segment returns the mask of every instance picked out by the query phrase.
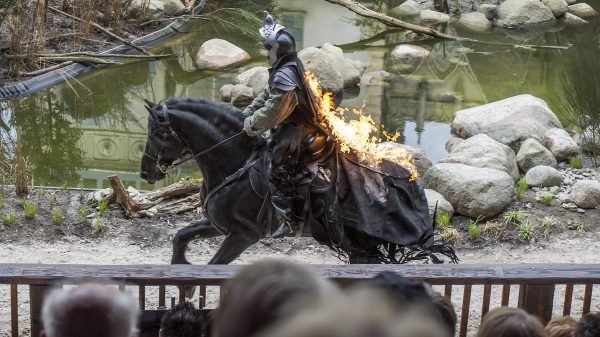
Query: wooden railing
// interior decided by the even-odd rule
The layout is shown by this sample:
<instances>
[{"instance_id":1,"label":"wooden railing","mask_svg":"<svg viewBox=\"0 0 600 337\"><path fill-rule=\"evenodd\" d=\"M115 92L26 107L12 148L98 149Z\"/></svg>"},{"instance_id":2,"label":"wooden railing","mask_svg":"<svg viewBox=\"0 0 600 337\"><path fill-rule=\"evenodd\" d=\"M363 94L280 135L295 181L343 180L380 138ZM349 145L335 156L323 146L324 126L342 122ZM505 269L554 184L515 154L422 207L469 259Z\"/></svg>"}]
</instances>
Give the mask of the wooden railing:
<instances>
[{"instance_id":1,"label":"wooden railing","mask_svg":"<svg viewBox=\"0 0 600 337\"><path fill-rule=\"evenodd\" d=\"M582 315L593 309L598 310L600 295L594 296L594 285L600 284L600 264L512 264L503 265L310 265L319 275L344 285L372 277L383 271L395 271L408 278L425 281L433 285L435 289L451 297L459 314L459 336L463 337L474 334L482 316L494 307L504 305L521 307L547 321L554 315ZM10 299L10 322L0 322L0 326L9 326L12 337L23 335L37 336L41 327L40 314L44 294L54 286L67 286L89 281L98 281L116 285L122 290L137 290L140 309L165 307L169 293L183 300L185 284L199 286L199 295L202 299L211 298L214 304L220 295L220 286L237 272L241 266L171 265L51 265L29 264L0 264L0 284L7 285L0 295ZM24 310L19 304L25 304L29 299L29 310Z\"/></svg>"}]
</instances>

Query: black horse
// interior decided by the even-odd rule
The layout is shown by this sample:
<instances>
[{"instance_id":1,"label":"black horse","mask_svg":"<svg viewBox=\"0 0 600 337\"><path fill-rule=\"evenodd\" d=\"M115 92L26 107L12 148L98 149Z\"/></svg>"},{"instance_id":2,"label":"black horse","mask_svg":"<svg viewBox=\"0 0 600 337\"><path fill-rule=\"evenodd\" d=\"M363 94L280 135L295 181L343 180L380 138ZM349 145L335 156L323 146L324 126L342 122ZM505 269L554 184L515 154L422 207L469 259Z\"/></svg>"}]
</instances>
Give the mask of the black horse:
<instances>
[{"instance_id":1,"label":"black horse","mask_svg":"<svg viewBox=\"0 0 600 337\"><path fill-rule=\"evenodd\" d=\"M269 195L267 168L269 161L265 138L260 137L249 137L242 130L244 117L232 107L197 97L193 98L171 98L158 105L148 102L147 108L149 112L148 137L141 165L141 177L151 183L163 179L167 170L187 152L191 152L201 171L203 179L204 218L179 230L173 240L172 264L186 264L185 251L190 240L225 235L225 240L208 264L228 264L236 258L247 248L262 238L271 234L279 225ZM311 196L315 196L311 201L313 217L303 232L308 233L319 242L328 246L347 256L350 263L397 262L396 255L400 250L403 257L436 257L413 248L426 244L428 253L437 246L432 244L432 231L420 228L402 229L402 233L418 238L409 240L412 245L383 239L390 233L390 227L374 232L367 228L378 219L379 214L372 214L357 225L348 224L339 218L333 218L328 206L335 203L342 205L344 209L354 210L370 206L357 204L358 202L373 203L372 198L352 197L351 189L339 187L332 183L341 179L361 179L365 174L361 166L352 167L353 175L337 177L335 167L341 165L335 161L338 154L334 147L321 161L329 163L328 169L321 169L311 185ZM397 193L390 193L397 204L406 204L418 208L419 217L423 212L423 199L425 203L425 213L431 227L421 184L408 184L406 188ZM396 192L399 183L386 176L380 180L380 186L384 182ZM402 221L407 219L405 214L391 214ZM340 202L339 193L346 195L345 201ZM385 209L376 213L386 213Z\"/></svg>"}]
</instances>

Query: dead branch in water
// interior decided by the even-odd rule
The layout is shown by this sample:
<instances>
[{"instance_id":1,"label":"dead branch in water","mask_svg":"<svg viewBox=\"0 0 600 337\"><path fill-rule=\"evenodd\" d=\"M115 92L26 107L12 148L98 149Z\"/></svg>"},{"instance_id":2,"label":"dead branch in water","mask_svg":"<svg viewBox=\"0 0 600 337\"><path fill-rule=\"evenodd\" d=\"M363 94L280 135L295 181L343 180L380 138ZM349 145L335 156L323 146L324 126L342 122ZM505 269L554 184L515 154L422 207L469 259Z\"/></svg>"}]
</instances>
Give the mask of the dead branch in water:
<instances>
[{"instance_id":1,"label":"dead branch in water","mask_svg":"<svg viewBox=\"0 0 600 337\"><path fill-rule=\"evenodd\" d=\"M64 57L79 57L102 58L121 58L144 59L156 59L169 57L176 56L176 54L145 55L139 55L117 54L102 53L84 52L70 52L68 53L51 54L43 53L34 53L30 55L23 54L13 55L6 55L7 58L24 58L34 56L32 57L48 58L57 57L55 58Z\"/></svg>"},{"instance_id":2,"label":"dead branch in water","mask_svg":"<svg viewBox=\"0 0 600 337\"><path fill-rule=\"evenodd\" d=\"M17 75L27 77L40 75L54 70L59 69L66 66L75 63L72 61L67 61L48 67L30 72L21 72Z\"/></svg>"},{"instance_id":3,"label":"dead branch in water","mask_svg":"<svg viewBox=\"0 0 600 337\"><path fill-rule=\"evenodd\" d=\"M153 54L139 46L137 46L131 42L111 32L106 28L94 22L90 22L90 24L97 29L108 35L113 38L121 42L134 48L147 55L151 55ZM48 5L48 9L60 14L66 16L79 22L83 22L83 20L77 17L62 11L58 9Z\"/></svg>"},{"instance_id":4,"label":"dead branch in water","mask_svg":"<svg viewBox=\"0 0 600 337\"><path fill-rule=\"evenodd\" d=\"M43 57L39 57L39 61L70 61L80 63L86 63L107 64L122 64L122 62L106 59L92 57L80 56L47 56Z\"/></svg>"}]
</instances>

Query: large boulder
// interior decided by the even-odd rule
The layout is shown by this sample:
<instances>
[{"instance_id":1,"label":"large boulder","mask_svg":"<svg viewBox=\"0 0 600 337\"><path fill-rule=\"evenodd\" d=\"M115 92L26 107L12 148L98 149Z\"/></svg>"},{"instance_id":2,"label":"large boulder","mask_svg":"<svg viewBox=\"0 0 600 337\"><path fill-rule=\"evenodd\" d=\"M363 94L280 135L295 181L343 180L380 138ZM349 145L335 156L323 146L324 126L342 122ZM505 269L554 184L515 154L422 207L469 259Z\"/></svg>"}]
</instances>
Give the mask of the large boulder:
<instances>
[{"instance_id":1,"label":"large boulder","mask_svg":"<svg viewBox=\"0 0 600 337\"><path fill-rule=\"evenodd\" d=\"M425 193L428 204L429 212L432 217L437 205L437 213L438 215L443 212L447 212L452 215L454 213L454 209L449 201L448 201L439 193L433 190L429 189L424 189Z\"/></svg>"},{"instance_id":2,"label":"large boulder","mask_svg":"<svg viewBox=\"0 0 600 337\"><path fill-rule=\"evenodd\" d=\"M427 23L445 23L449 21L450 19L449 15L444 13L439 12L426 9L420 12L420 16L421 20Z\"/></svg>"},{"instance_id":3,"label":"large boulder","mask_svg":"<svg viewBox=\"0 0 600 337\"><path fill-rule=\"evenodd\" d=\"M312 47L304 49L298 53L298 55L304 65L305 69L309 71L317 77L324 92L330 92L337 97L341 97L344 86L344 79L333 63L330 56L324 51L318 48Z\"/></svg>"},{"instance_id":4,"label":"large boulder","mask_svg":"<svg viewBox=\"0 0 600 337\"><path fill-rule=\"evenodd\" d=\"M166 15L172 16L183 13L186 9L185 5L179 0L164 0L164 11Z\"/></svg>"},{"instance_id":5,"label":"large boulder","mask_svg":"<svg viewBox=\"0 0 600 337\"><path fill-rule=\"evenodd\" d=\"M414 45L406 44L402 44L395 47L391 52L391 56L396 59L417 59L429 57L432 53L430 51L422 47Z\"/></svg>"},{"instance_id":6,"label":"large boulder","mask_svg":"<svg viewBox=\"0 0 600 337\"><path fill-rule=\"evenodd\" d=\"M550 150L557 160L566 160L577 155L579 152L579 147L573 139L565 130L557 128L548 129L544 135L543 141L543 145Z\"/></svg>"},{"instance_id":7,"label":"large boulder","mask_svg":"<svg viewBox=\"0 0 600 337\"><path fill-rule=\"evenodd\" d=\"M233 66L238 65L251 59L251 56L246 51L225 40L219 39L212 39L203 43L196 55L196 63L199 69L221 70L222 69Z\"/></svg>"},{"instance_id":8,"label":"large boulder","mask_svg":"<svg viewBox=\"0 0 600 337\"><path fill-rule=\"evenodd\" d=\"M437 191L445 197L452 205L457 213L474 218L480 217L490 217L498 214L510 205L514 195L514 182L511 176L503 171L486 168L480 168L461 164L441 163L435 165L427 171L423 178L424 187Z\"/></svg>"},{"instance_id":9,"label":"large boulder","mask_svg":"<svg viewBox=\"0 0 600 337\"><path fill-rule=\"evenodd\" d=\"M565 14L568 10L568 5L566 1L564 0L541 0L542 4L549 8L555 17L559 17Z\"/></svg>"},{"instance_id":10,"label":"large boulder","mask_svg":"<svg viewBox=\"0 0 600 337\"><path fill-rule=\"evenodd\" d=\"M165 11L164 4L163 0L132 0L129 4L127 9L127 13L128 17L135 18L140 18L144 12L145 19L158 19L163 16Z\"/></svg>"},{"instance_id":11,"label":"large boulder","mask_svg":"<svg viewBox=\"0 0 600 337\"><path fill-rule=\"evenodd\" d=\"M600 205L600 182L593 180L580 180L573 185L572 190L570 194L570 199L578 206L582 208L594 208Z\"/></svg>"},{"instance_id":12,"label":"large boulder","mask_svg":"<svg viewBox=\"0 0 600 337\"><path fill-rule=\"evenodd\" d=\"M498 13L498 7L497 5L489 4L481 4L479 8L479 10L488 20L492 20L496 18Z\"/></svg>"},{"instance_id":13,"label":"large boulder","mask_svg":"<svg viewBox=\"0 0 600 337\"><path fill-rule=\"evenodd\" d=\"M579 3L568 6L568 10L570 13L579 17L589 17L598 15L598 12L595 10L589 5L585 3Z\"/></svg>"},{"instance_id":14,"label":"large boulder","mask_svg":"<svg viewBox=\"0 0 600 337\"><path fill-rule=\"evenodd\" d=\"M360 83L361 77L366 70L366 66L362 62L350 60L344 56L342 49L326 42L321 48L321 50L328 54L332 63L337 71L339 72L343 79L343 83L344 88L349 88L358 86Z\"/></svg>"},{"instance_id":15,"label":"large boulder","mask_svg":"<svg viewBox=\"0 0 600 337\"><path fill-rule=\"evenodd\" d=\"M498 15L495 22L500 26L505 28L512 27L516 27L546 23L554 21L555 17L550 9L540 2L540 0L507 0L500 5L498 9Z\"/></svg>"},{"instance_id":16,"label":"large boulder","mask_svg":"<svg viewBox=\"0 0 600 337\"><path fill-rule=\"evenodd\" d=\"M242 85L234 85L231 91L231 103L236 107L241 109L246 107L253 101L254 97L254 92L252 88Z\"/></svg>"},{"instance_id":17,"label":"large boulder","mask_svg":"<svg viewBox=\"0 0 600 337\"><path fill-rule=\"evenodd\" d=\"M268 86L269 76L269 72L267 71L256 71L250 78L248 82L247 86L252 88L254 91L255 95L258 95L264 88Z\"/></svg>"},{"instance_id":18,"label":"large boulder","mask_svg":"<svg viewBox=\"0 0 600 337\"><path fill-rule=\"evenodd\" d=\"M566 12L559 20L560 22L566 25L575 26L581 25L589 23L589 22L573 14Z\"/></svg>"},{"instance_id":19,"label":"large boulder","mask_svg":"<svg viewBox=\"0 0 600 337\"><path fill-rule=\"evenodd\" d=\"M562 128L560 121L543 100L528 94L525 94L480 106L457 111L451 125L452 130L463 139L479 134L485 134L517 151L525 139L532 138L541 142L546 131L551 128Z\"/></svg>"},{"instance_id":20,"label":"large boulder","mask_svg":"<svg viewBox=\"0 0 600 337\"><path fill-rule=\"evenodd\" d=\"M559 186L562 182L562 176L560 172L554 168L549 166L536 166L528 170L525 176L525 181L529 186L542 187Z\"/></svg>"},{"instance_id":21,"label":"large boulder","mask_svg":"<svg viewBox=\"0 0 600 337\"><path fill-rule=\"evenodd\" d=\"M399 147L405 149L408 154L413 158L414 164L417 169L419 176L423 176L428 169L432 167L432 163L428 157L426 152L419 148L393 142L385 142L377 144L377 148L397 148Z\"/></svg>"},{"instance_id":22,"label":"large boulder","mask_svg":"<svg viewBox=\"0 0 600 337\"><path fill-rule=\"evenodd\" d=\"M269 75L267 67L258 66L260 67L254 67L244 71L241 73L235 76L233 80L234 84L239 84L243 85L248 86L248 83L252 77L253 76L258 72L264 73L268 76Z\"/></svg>"},{"instance_id":23,"label":"large boulder","mask_svg":"<svg viewBox=\"0 0 600 337\"><path fill-rule=\"evenodd\" d=\"M459 23L469 29L476 31L484 31L489 29L492 27L492 23L487 18L485 14L477 12L473 12L471 13L467 13L460 16Z\"/></svg>"},{"instance_id":24,"label":"large boulder","mask_svg":"<svg viewBox=\"0 0 600 337\"><path fill-rule=\"evenodd\" d=\"M415 16L419 15L422 10L427 9L422 5L413 0L407 0L402 4L398 6L391 9L392 14L411 16Z\"/></svg>"},{"instance_id":25,"label":"large boulder","mask_svg":"<svg viewBox=\"0 0 600 337\"><path fill-rule=\"evenodd\" d=\"M519 177L519 172L516 161L516 157L514 151L509 147L496 141L485 134L481 134L469 138L454 147L447 157L439 162L444 163L456 163L483 168L489 168L504 171L510 175L516 181Z\"/></svg>"},{"instance_id":26,"label":"large boulder","mask_svg":"<svg viewBox=\"0 0 600 337\"><path fill-rule=\"evenodd\" d=\"M222 101L226 102L230 102L231 100L232 92L234 88L234 85L232 84L225 84L227 85L223 85L219 90L219 93Z\"/></svg>"},{"instance_id":27,"label":"large boulder","mask_svg":"<svg viewBox=\"0 0 600 337\"><path fill-rule=\"evenodd\" d=\"M557 165L557 162L552 152L535 140L530 138L525 141L522 145L518 152L516 157L518 166L523 172L526 172L533 167L542 165L547 166L551 166L553 167Z\"/></svg>"}]
</instances>

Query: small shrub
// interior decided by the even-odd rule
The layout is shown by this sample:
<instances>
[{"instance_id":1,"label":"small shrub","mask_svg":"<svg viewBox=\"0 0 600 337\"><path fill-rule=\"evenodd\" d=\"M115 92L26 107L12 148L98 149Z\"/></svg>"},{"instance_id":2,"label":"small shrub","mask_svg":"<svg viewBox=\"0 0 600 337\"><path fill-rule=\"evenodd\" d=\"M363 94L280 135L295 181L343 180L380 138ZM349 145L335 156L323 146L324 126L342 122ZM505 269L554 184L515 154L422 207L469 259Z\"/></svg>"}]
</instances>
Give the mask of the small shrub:
<instances>
[{"instance_id":1,"label":"small shrub","mask_svg":"<svg viewBox=\"0 0 600 337\"><path fill-rule=\"evenodd\" d=\"M577 156L569 159L569 164L571 168L576 169L582 169L583 167L583 160L581 157Z\"/></svg>"},{"instance_id":2,"label":"small shrub","mask_svg":"<svg viewBox=\"0 0 600 337\"><path fill-rule=\"evenodd\" d=\"M523 239L525 240L529 240L533 238L535 234L535 230L533 225L529 220L525 220L519 224L517 228L518 236Z\"/></svg>"},{"instance_id":3,"label":"small shrub","mask_svg":"<svg viewBox=\"0 0 600 337\"><path fill-rule=\"evenodd\" d=\"M103 219L98 217L99 218L95 218L93 222L93 232L97 234L103 231L104 231L105 225L105 223Z\"/></svg>"},{"instance_id":4,"label":"small shrub","mask_svg":"<svg viewBox=\"0 0 600 337\"><path fill-rule=\"evenodd\" d=\"M478 223L480 219L479 218L475 220L469 220L468 225L468 232L471 239L476 239L480 237L481 235L481 229L478 224Z\"/></svg>"},{"instance_id":5,"label":"small shrub","mask_svg":"<svg viewBox=\"0 0 600 337\"><path fill-rule=\"evenodd\" d=\"M52 220L54 224L58 224L62 222L64 218L64 215L62 211L60 210L56 210L52 212Z\"/></svg>"},{"instance_id":6,"label":"small shrub","mask_svg":"<svg viewBox=\"0 0 600 337\"><path fill-rule=\"evenodd\" d=\"M56 193L52 193L52 194L49 201L49 208L52 209L55 205L57 201L57 197Z\"/></svg>"},{"instance_id":7,"label":"small shrub","mask_svg":"<svg viewBox=\"0 0 600 337\"><path fill-rule=\"evenodd\" d=\"M502 216L502 217L506 224L517 224L524 220L525 218L524 213L519 210L510 210L505 212Z\"/></svg>"},{"instance_id":8,"label":"small shrub","mask_svg":"<svg viewBox=\"0 0 600 337\"><path fill-rule=\"evenodd\" d=\"M448 228L449 226L452 215L450 211L444 211L436 215L436 223L438 228L442 230Z\"/></svg>"},{"instance_id":9,"label":"small shrub","mask_svg":"<svg viewBox=\"0 0 600 337\"><path fill-rule=\"evenodd\" d=\"M575 230L578 232L584 232L585 228L585 226L583 222L579 219L573 219L575 220L571 220L567 225L567 228L571 230Z\"/></svg>"},{"instance_id":10,"label":"small shrub","mask_svg":"<svg viewBox=\"0 0 600 337\"><path fill-rule=\"evenodd\" d=\"M83 204L78 210L76 215L78 220L80 221L84 221L87 217L89 213L89 210L87 205Z\"/></svg>"},{"instance_id":11,"label":"small shrub","mask_svg":"<svg viewBox=\"0 0 600 337\"><path fill-rule=\"evenodd\" d=\"M552 192L542 191L537 194L540 204L541 203L548 206L552 204L552 202L554 199L554 194L550 193Z\"/></svg>"},{"instance_id":12,"label":"small shrub","mask_svg":"<svg viewBox=\"0 0 600 337\"><path fill-rule=\"evenodd\" d=\"M43 195L45 191L43 187L41 186L39 187L37 192L38 196L42 196Z\"/></svg>"},{"instance_id":13,"label":"small shrub","mask_svg":"<svg viewBox=\"0 0 600 337\"><path fill-rule=\"evenodd\" d=\"M451 245L452 246L457 246L460 241L460 233L456 229L451 227L447 227L447 228L440 230L439 234L442 241Z\"/></svg>"},{"instance_id":14,"label":"small shrub","mask_svg":"<svg viewBox=\"0 0 600 337\"><path fill-rule=\"evenodd\" d=\"M64 192L67 192L69 189L69 187L66 181L65 184L64 182L61 186L61 190Z\"/></svg>"},{"instance_id":15,"label":"small shrub","mask_svg":"<svg viewBox=\"0 0 600 337\"><path fill-rule=\"evenodd\" d=\"M108 198L103 198L99 200L98 205L98 209L101 216L107 213L108 209Z\"/></svg>"},{"instance_id":16,"label":"small shrub","mask_svg":"<svg viewBox=\"0 0 600 337\"><path fill-rule=\"evenodd\" d=\"M37 211L38 208L36 204L32 202L26 201L25 200L23 204L24 214L25 218L30 220L35 218Z\"/></svg>"},{"instance_id":17,"label":"small shrub","mask_svg":"<svg viewBox=\"0 0 600 337\"><path fill-rule=\"evenodd\" d=\"M0 194L0 205L1 207L4 203L4 195Z\"/></svg>"},{"instance_id":18,"label":"small shrub","mask_svg":"<svg viewBox=\"0 0 600 337\"><path fill-rule=\"evenodd\" d=\"M13 225L16 221L16 215L14 211L12 210L7 213L3 214L2 214L1 218L2 222L5 226L9 226Z\"/></svg>"},{"instance_id":19,"label":"small shrub","mask_svg":"<svg viewBox=\"0 0 600 337\"><path fill-rule=\"evenodd\" d=\"M481 233L483 234L497 236L501 233L503 228L503 224L500 223L495 221L490 221L486 223L481 227Z\"/></svg>"},{"instance_id":20,"label":"small shrub","mask_svg":"<svg viewBox=\"0 0 600 337\"><path fill-rule=\"evenodd\" d=\"M546 229L551 229L555 228L557 223L557 219L555 217L551 216L547 216L542 219L542 226Z\"/></svg>"},{"instance_id":21,"label":"small shrub","mask_svg":"<svg viewBox=\"0 0 600 337\"><path fill-rule=\"evenodd\" d=\"M528 189L528 185L525 180L524 176L521 176L519 180L517 182L515 188L515 196L518 198L516 199L521 199L523 193Z\"/></svg>"}]
</instances>

